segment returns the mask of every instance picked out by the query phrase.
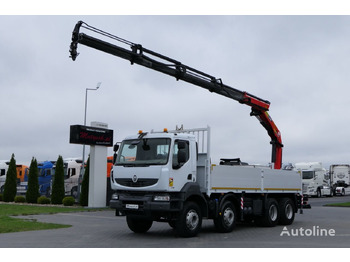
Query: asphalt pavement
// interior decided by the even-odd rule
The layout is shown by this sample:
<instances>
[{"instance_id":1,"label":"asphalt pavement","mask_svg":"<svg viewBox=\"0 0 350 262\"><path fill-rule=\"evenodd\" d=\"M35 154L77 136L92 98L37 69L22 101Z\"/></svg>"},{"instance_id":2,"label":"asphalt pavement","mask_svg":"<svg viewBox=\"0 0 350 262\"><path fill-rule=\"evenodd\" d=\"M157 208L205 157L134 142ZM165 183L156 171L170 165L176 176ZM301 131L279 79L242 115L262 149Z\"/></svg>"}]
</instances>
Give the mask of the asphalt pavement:
<instances>
[{"instance_id":1,"label":"asphalt pavement","mask_svg":"<svg viewBox=\"0 0 350 262\"><path fill-rule=\"evenodd\" d=\"M309 200L313 208L304 210L304 214L297 214L294 223L289 226L278 226L271 228L258 227L250 224L239 224L233 232L225 234L216 232L212 220L204 220L202 230L198 236L193 238L181 238L177 236L172 228L166 223L154 223L151 229L146 234L136 234L129 230L124 217L116 217L114 210L72 213L63 213L47 215L33 215L18 217L16 218L33 219L43 222L73 225L69 228L0 234L0 248L7 248L127 248L248 248L292 248L296 247L300 248L309 247L321 248L338 247L350 248L350 208L323 207L323 204L329 202L350 202L350 196L345 197L339 197L315 199Z\"/></svg>"}]
</instances>

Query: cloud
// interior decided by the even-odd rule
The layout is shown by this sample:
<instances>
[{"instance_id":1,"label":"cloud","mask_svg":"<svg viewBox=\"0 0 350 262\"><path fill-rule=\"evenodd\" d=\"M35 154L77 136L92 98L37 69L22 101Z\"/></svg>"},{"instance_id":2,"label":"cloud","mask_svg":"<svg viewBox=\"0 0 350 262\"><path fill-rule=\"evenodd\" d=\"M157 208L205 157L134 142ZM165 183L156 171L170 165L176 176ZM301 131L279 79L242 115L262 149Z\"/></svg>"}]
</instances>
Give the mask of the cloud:
<instances>
[{"instance_id":1,"label":"cloud","mask_svg":"<svg viewBox=\"0 0 350 262\"><path fill-rule=\"evenodd\" d=\"M81 156L82 146L69 144L69 125L84 123L85 88L94 88L97 82L103 82L99 91L88 91L87 123L97 120L108 123L115 133L115 142L140 130L161 129L166 126L171 129L181 124L189 128L210 125L212 129L212 146L213 158L217 160L221 157L241 157L245 162L266 164L270 161L271 153L270 137L256 119L249 116L250 108L237 102L140 66L82 45L77 48L80 54L75 62L71 61L68 50L72 31L76 22L82 20L98 28L144 46L223 80L225 84L258 96L271 102L270 114L281 131L284 148L283 160L287 162L306 161L320 161L327 164L349 161L347 130L350 122L348 114L349 80L348 67L350 18L345 16L0 16L0 23L8 25L0 28L0 98L0 114L2 123L0 133L0 159L8 159L14 152L19 162L29 162L33 156L40 160L56 160L59 153L65 157Z\"/></svg>"}]
</instances>

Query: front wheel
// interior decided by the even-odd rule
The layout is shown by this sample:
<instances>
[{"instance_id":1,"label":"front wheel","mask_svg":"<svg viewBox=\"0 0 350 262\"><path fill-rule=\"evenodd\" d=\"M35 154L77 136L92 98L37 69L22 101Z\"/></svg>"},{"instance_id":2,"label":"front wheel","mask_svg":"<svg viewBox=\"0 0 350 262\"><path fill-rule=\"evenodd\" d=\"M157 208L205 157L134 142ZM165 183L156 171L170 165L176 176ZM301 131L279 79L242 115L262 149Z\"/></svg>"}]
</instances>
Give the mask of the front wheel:
<instances>
[{"instance_id":1,"label":"front wheel","mask_svg":"<svg viewBox=\"0 0 350 262\"><path fill-rule=\"evenodd\" d=\"M321 198L322 196L321 190L319 188L317 191L317 198Z\"/></svg>"},{"instance_id":2,"label":"front wheel","mask_svg":"<svg viewBox=\"0 0 350 262\"><path fill-rule=\"evenodd\" d=\"M181 213L176 223L175 228L179 236L184 237L192 237L196 236L199 232L201 228L202 222L202 218L201 211L198 205L194 202L186 202L184 205L183 211Z\"/></svg>"},{"instance_id":3,"label":"front wheel","mask_svg":"<svg viewBox=\"0 0 350 262\"><path fill-rule=\"evenodd\" d=\"M151 227L153 223L153 221L139 218L134 218L127 216L126 218L129 229L136 233L144 233L148 231Z\"/></svg>"},{"instance_id":4,"label":"front wheel","mask_svg":"<svg viewBox=\"0 0 350 262\"><path fill-rule=\"evenodd\" d=\"M45 195L47 198L50 198L51 194L51 189L49 186L46 190Z\"/></svg>"},{"instance_id":5,"label":"front wheel","mask_svg":"<svg viewBox=\"0 0 350 262\"><path fill-rule=\"evenodd\" d=\"M71 196L76 199L77 199L78 194L78 190L77 187L73 187L71 191Z\"/></svg>"},{"instance_id":6,"label":"front wheel","mask_svg":"<svg viewBox=\"0 0 350 262\"><path fill-rule=\"evenodd\" d=\"M231 231L235 228L236 222L236 210L234 206L231 201L225 201L221 209L218 217L214 219L214 224L218 232L224 233L233 232Z\"/></svg>"}]
</instances>

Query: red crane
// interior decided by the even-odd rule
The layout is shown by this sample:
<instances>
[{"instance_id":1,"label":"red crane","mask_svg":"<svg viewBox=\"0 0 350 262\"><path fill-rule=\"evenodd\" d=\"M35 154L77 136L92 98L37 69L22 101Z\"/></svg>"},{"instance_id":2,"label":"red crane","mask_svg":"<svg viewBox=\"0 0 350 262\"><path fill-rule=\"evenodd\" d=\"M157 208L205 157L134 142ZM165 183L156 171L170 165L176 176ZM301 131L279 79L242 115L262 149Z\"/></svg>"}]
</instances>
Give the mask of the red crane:
<instances>
[{"instance_id":1,"label":"red crane","mask_svg":"<svg viewBox=\"0 0 350 262\"><path fill-rule=\"evenodd\" d=\"M282 163L282 148L283 146L280 132L268 113L270 102L243 91L238 90L224 84L221 79L217 78L185 65L178 61L150 50L145 48L141 44L136 44L91 26L80 20L75 26L72 35L72 41L70 47L70 56L74 62L79 53L77 51L78 43L110 54L128 60L133 64L138 64L174 77L178 80L182 80L206 89L212 92L228 97L251 107L251 111L250 115L256 117L267 131L268 135L271 137L272 151L271 161L273 165L274 169L281 169ZM116 41L113 44L80 32L81 27ZM122 44L129 46L129 50L119 46Z\"/></svg>"}]
</instances>

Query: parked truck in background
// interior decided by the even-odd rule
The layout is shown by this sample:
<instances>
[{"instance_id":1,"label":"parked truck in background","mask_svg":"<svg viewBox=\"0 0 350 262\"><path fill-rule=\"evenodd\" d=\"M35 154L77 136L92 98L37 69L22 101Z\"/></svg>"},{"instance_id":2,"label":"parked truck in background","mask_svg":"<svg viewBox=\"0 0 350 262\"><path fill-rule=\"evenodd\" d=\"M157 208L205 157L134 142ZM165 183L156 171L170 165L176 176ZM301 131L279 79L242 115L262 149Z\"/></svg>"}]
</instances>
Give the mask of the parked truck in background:
<instances>
[{"instance_id":1,"label":"parked truck in background","mask_svg":"<svg viewBox=\"0 0 350 262\"><path fill-rule=\"evenodd\" d=\"M7 160L0 160L0 193L2 193L4 192L4 188L6 180L7 171L9 167L9 162L11 161Z\"/></svg>"},{"instance_id":2,"label":"parked truck in background","mask_svg":"<svg viewBox=\"0 0 350 262\"><path fill-rule=\"evenodd\" d=\"M349 188L350 182L350 165L346 164L335 164L330 166L329 171L331 187L334 195L340 195L342 196L350 194L350 186Z\"/></svg>"},{"instance_id":3,"label":"parked truck in background","mask_svg":"<svg viewBox=\"0 0 350 262\"><path fill-rule=\"evenodd\" d=\"M63 160L64 170L64 179L65 195L69 196L73 196L75 198L77 197L78 189L78 183L79 179L80 171L82 167L82 160L78 158L67 158Z\"/></svg>"},{"instance_id":4,"label":"parked truck in background","mask_svg":"<svg viewBox=\"0 0 350 262\"><path fill-rule=\"evenodd\" d=\"M38 168L39 174L38 172L39 187L39 191L40 195L46 195L44 196L50 197L51 195L51 185L52 179L54 175L54 169L53 169L55 161L45 161L43 162L39 162L38 164Z\"/></svg>"},{"instance_id":5,"label":"parked truck in background","mask_svg":"<svg viewBox=\"0 0 350 262\"><path fill-rule=\"evenodd\" d=\"M48 197L50 197L51 193L51 188L52 180L54 173L54 165L55 161L45 161L41 162L38 162L37 166L38 168L38 173L39 191L40 195L44 195ZM28 182L29 168L27 173L24 177L24 181L20 183L17 187L17 193L21 195L23 195L27 192Z\"/></svg>"},{"instance_id":6,"label":"parked truck in background","mask_svg":"<svg viewBox=\"0 0 350 262\"><path fill-rule=\"evenodd\" d=\"M26 175L28 175L28 173L29 169L27 165L18 164L16 165L17 177L17 184L19 184L19 183L24 181Z\"/></svg>"},{"instance_id":7,"label":"parked truck in background","mask_svg":"<svg viewBox=\"0 0 350 262\"><path fill-rule=\"evenodd\" d=\"M9 166L9 162L11 161L0 161L0 193L3 193L6 179L7 171ZM24 178L28 171L28 166L20 164L17 164L16 166L17 178L17 184L24 181Z\"/></svg>"},{"instance_id":8,"label":"parked truck in background","mask_svg":"<svg viewBox=\"0 0 350 262\"><path fill-rule=\"evenodd\" d=\"M294 168L295 170L301 173L302 179L302 187L304 196L318 197L327 196L333 196L332 191L330 187L329 177L325 168L323 168L321 162L302 162L294 164Z\"/></svg>"}]
</instances>

